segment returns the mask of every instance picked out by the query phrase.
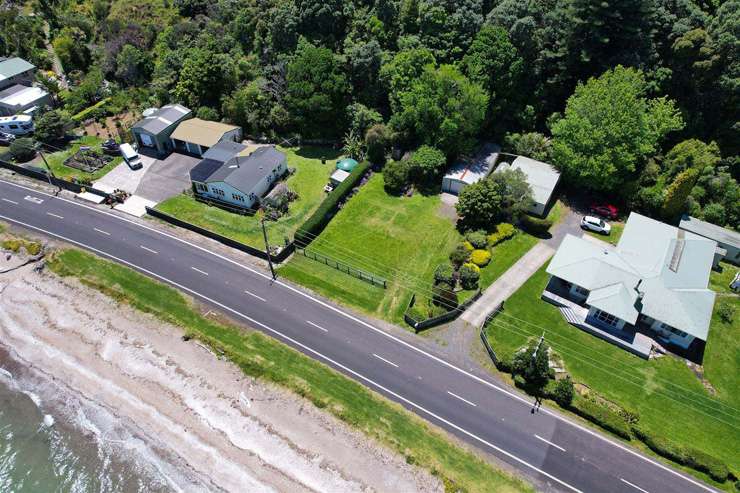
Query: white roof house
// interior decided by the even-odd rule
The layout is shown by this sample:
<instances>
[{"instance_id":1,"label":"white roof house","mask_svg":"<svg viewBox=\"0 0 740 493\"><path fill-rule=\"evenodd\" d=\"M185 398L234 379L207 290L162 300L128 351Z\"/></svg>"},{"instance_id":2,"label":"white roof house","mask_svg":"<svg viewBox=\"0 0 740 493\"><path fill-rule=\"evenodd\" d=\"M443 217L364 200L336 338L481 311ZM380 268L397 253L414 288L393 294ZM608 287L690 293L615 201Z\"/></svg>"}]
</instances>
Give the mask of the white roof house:
<instances>
[{"instance_id":1,"label":"white roof house","mask_svg":"<svg viewBox=\"0 0 740 493\"><path fill-rule=\"evenodd\" d=\"M507 169L520 170L526 175L528 184L532 190L535 204L530 208L529 213L537 215L543 215L552 197L560 178L560 174L552 165L522 156L517 156L511 164L507 163L503 163L498 166L494 172L500 172Z\"/></svg>"},{"instance_id":2,"label":"white roof house","mask_svg":"<svg viewBox=\"0 0 740 493\"><path fill-rule=\"evenodd\" d=\"M39 87L30 87L17 84L0 91L0 114L11 115L21 113L31 114L39 107L45 105L50 104L50 97L48 92Z\"/></svg>"},{"instance_id":3,"label":"white roof house","mask_svg":"<svg viewBox=\"0 0 740 493\"><path fill-rule=\"evenodd\" d=\"M658 331L666 330L666 339L685 348L696 338L706 341L716 294L707 288L714 259L716 242L632 212L617 246L602 245L567 234L547 268L549 274L579 288L586 306L614 316L632 326L641 321Z\"/></svg>"},{"instance_id":4,"label":"white roof house","mask_svg":"<svg viewBox=\"0 0 740 493\"><path fill-rule=\"evenodd\" d=\"M709 239L716 241L721 250L721 254L723 259L736 265L740 265L740 233L690 216L684 216L680 222L679 228Z\"/></svg>"},{"instance_id":5,"label":"white roof house","mask_svg":"<svg viewBox=\"0 0 740 493\"><path fill-rule=\"evenodd\" d=\"M495 165L499 155L500 147L495 144L485 144L476 155L471 158L462 160L456 163L449 168L442 181L442 192L458 195L466 185L470 185L484 179Z\"/></svg>"}]
</instances>

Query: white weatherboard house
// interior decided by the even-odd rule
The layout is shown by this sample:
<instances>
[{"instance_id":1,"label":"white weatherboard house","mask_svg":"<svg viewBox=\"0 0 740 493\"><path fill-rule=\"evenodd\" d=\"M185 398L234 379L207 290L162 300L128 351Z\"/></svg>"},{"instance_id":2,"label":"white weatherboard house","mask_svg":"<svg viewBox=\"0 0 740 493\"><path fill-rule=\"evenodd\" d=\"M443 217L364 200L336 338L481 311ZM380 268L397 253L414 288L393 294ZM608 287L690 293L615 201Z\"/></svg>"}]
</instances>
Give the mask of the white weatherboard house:
<instances>
[{"instance_id":1,"label":"white weatherboard house","mask_svg":"<svg viewBox=\"0 0 740 493\"><path fill-rule=\"evenodd\" d=\"M697 341L707 340L715 297L715 293L707 288L717 246L716 242L632 212L617 246L603 245L567 234L547 268L551 277L542 298L558 306L570 323L644 357L649 357L651 347L642 342L654 340L663 345L687 349Z\"/></svg>"},{"instance_id":2,"label":"white weatherboard house","mask_svg":"<svg viewBox=\"0 0 740 493\"><path fill-rule=\"evenodd\" d=\"M258 202L277 180L287 172L287 163L285 154L270 146L266 146L255 149L235 142L223 141L210 148L204 155L204 159L189 172L194 193L201 198L243 209L250 209Z\"/></svg>"}]
</instances>

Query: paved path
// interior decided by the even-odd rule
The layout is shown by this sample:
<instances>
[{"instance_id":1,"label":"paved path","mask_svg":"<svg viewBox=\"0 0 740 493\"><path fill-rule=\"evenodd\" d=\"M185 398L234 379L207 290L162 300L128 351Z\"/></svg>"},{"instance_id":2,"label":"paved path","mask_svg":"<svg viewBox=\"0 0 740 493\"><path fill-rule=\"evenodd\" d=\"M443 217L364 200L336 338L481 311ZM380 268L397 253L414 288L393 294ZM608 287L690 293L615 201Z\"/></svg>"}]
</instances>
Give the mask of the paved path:
<instances>
[{"instance_id":1,"label":"paved path","mask_svg":"<svg viewBox=\"0 0 740 493\"><path fill-rule=\"evenodd\" d=\"M509 464L535 480L542 491L632 493L636 491L685 493L714 490L696 480L641 453L578 424L554 410L544 407L537 413L531 413L531 399L510 388L500 385L488 375L470 372L448 361L437 353L423 348L413 334L395 335L321 300L282 280L274 281L261 271L217 254L208 240L200 239L197 245L99 208L88 206L0 180L0 219L70 242L138 270L146 275L167 283L322 362L389 398L473 445Z\"/></svg>"},{"instance_id":2,"label":"paved path","mask_svg":"<svg viewBox=\"0 0 740 493\"><path fill-rule=\"evenodd\" d=\"M518 289L556 252L552 247L541 241L532 248L492 284L488 287L479 299L464 312L461 318L476 328L480 326L491 312Z\"/></svg>"}]
</instances>

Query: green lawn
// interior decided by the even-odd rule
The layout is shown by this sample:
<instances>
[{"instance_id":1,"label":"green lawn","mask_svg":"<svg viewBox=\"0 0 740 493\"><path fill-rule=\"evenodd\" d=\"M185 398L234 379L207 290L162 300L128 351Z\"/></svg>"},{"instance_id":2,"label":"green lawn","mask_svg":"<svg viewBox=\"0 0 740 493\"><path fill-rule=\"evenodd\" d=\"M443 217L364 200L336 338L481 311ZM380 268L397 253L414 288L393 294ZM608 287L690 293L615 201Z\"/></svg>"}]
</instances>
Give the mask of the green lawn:
<instances>
[{"instance_id":1,"label":"green lawn","mask_svg":"<svg viewBox=\"0 0 740 493\"><path fill-rule=\"evenodd\" d=\"M738 308L734 321L730 324L722 323L714 313L704 360L706 376L716 390L716 395L710 394L699 379L687 366L683 360L669 356L646 361L569 325L556 308L539 299L548 278L544 266L506 302L503 314L498 316L486 331L495 350L511 353L523 345L529 337L538 337L546 329L546 339L565 362L566 367L576 381L584 384L625 408L639 412L640 424L657 434L688 446L693 446L727 462L736 473L740 468L740 417L735 409L740 409L740 342L740 302L737 298L720 301L734 303Z\"/></svg>"},{"instance_id":2,"label":"green lawn","mask_svg":"<svg viewBox=\"0 0 740 493\"><path fill-rule=\"evenodd\" d=\"M609 243L613 245L616 245L621 237L624 229L624 222L611 222L611 228L610 235L606 236L589 230L585 230L585 233L590 235L601 240Z\"/></svg>"},{"instance_id":3,"label":"green lawn","mask_svg":"<svg viewBox=\"0 0 740 493\"><path fill-rule=\"evenodd\" d=\"M289 212L277 221L267 223L271 244L282 244L285 237L292 238L293 233L318 206L326 196L323 188L328 181L338 156L337 152L328 148L308 147L306 148L280 148L286 154L289 168L295 168L296 172L287 179L287 186L298 194L298 199L290 204ZM202 203L185 194L180 194L156 205L157 209L189 222L250 245L260 247L264 244L258 216L244 216ZM321 157L331 158L324 164L320 162Z\"/></svg>"},{"instance_id":4,"label":"green lawn","mask_svg":"<svg viewBox=\"0 0 740 493\"><path fill-rule=\"evenodd\" d=\"M116 156L107 164L102 168L92 173L88 173L77 169L66 166L63 163L65 159L77 152L80 146L88 146L93 147L98 146L105 140L98 137L92 136L83 136L73 141L67 149L46 155L46 160L53 173L56 177L68 180L74 178L83 179L87 179L95 182L123 161L122 156ZM43 167L43 161L36 166Z\"/></svg>"},{"instance_id":5,"label":"green lawn","mask_svg":"<svg viewBox=\"0 0 740 493\"><path fill-rule=\"evenodd\" d=\"M438 195L425 196L416 192L412 197L398 197L389 195L384 191L382 174L376 173L332 220L316 241L311 244L310 249L389 280L388 288L384 290L355 279L348 275L314 261L298 256L280 269L280 275L304 285L319 293L372 315L396 323L403 323L403 314L414 292L419 297L430 297L434 270L438 264L448 262L448 255L461 239L453 221L440 213L441 203ZM481 287L485 288L536 243L537 239L520 231L514 238L494 247L491 264L481 270ZM473 293L460 293L461 299Z\"/></svg>"},{"instance_id":6,"label":"green lawn","mask_svg":"<svg viewBox=\"0 0 740 493\"><path fill-rule=\"evenodd\" d=\"M709 287L717 293L734 294L730 289L729 286L734 276L740 269L737 267L727 262L721 262L720 265L722 269L722 272L718 272L712 271L710 278Z\"/></svg>"},{"instance_id":7,"label":"green lawn","mask_svg":"<svg viewBox=\"0 0 740 493\"><path fill-rule=\"evenodd\" d=\"M281 385L308 399L316 406L326 410L356 429L405 457L408 463L422 467L441 477L447 491L492 492L508 493L532 490L530 486L491 465L472 453L454 444L445 435L399 405L395 404L345 376L273 339L256 332L217 322L205 317L178 291L129 269L78 250L66 250L54 255L49 264L51 269L60 275L79 277L82 282L138 309L150 313L165 321L181 326L193 337L197 338L224 354L247 374Z\"/></svg>"}]
</instances>

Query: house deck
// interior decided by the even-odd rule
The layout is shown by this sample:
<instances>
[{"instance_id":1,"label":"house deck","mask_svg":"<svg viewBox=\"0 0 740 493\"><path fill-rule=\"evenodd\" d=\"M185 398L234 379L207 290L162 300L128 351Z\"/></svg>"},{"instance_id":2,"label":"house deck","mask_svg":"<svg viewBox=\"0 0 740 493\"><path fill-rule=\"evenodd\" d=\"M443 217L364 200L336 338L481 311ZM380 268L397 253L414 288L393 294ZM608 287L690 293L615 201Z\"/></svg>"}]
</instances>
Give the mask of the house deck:
<instances>
[{"instance_id":1,"label":"house deck","mask_svg":"<svg viewBox=\"0 0 740 493\"><path fill-rule=\"evenodd\" d=\"M551 279L541 296L543 300L559 308L561 313L568 323L608 342L614 344L643 358L649 359L654 341L649 337L637 331L630 325L621 330L609 330L605 327L595 325L587 320L588 309L575 302L568 299L560 294L565 294L564 289L557 281Z\"/></svg>"}]
</instances>

